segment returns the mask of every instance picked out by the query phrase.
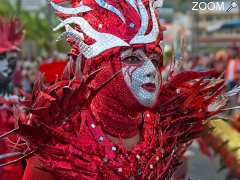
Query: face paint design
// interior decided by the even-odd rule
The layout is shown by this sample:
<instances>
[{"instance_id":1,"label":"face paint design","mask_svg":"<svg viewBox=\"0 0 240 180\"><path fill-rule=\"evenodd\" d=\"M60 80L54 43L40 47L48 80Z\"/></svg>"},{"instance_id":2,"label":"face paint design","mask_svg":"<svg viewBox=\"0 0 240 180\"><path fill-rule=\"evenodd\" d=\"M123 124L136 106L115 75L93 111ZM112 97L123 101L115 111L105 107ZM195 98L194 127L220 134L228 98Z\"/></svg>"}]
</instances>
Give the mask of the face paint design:
<instances>
[{"instance_id":1,"label":"face paint design","mask_svg":"<svg viewBox=\"0 0 240 180\"><path fill-rule=\"evenodd\" d=\"M14 71L16 67L17 57L17 53L15 52L6 52L8 53L4 53L0 54L0 78L1 80L8 79L11 77L14 72Z\"/></svg>"},{"instance_id":2,"label":"face paint design","mask_svg":"<svg viewBox=\"0 0 240 180\"><path fill-rule=\"evenodd\" d=\"M134 51L135 50L129 49L121 53L122 69L123 76L126 83L129 88L138 101L144 106L147 107L151 107L155 105L157 97L159 93L160 89L160 84L161 84L159 68L158 68L160 61L160 55L156 54L147 55L142 48Z\"/></svg>"}]
</instances>

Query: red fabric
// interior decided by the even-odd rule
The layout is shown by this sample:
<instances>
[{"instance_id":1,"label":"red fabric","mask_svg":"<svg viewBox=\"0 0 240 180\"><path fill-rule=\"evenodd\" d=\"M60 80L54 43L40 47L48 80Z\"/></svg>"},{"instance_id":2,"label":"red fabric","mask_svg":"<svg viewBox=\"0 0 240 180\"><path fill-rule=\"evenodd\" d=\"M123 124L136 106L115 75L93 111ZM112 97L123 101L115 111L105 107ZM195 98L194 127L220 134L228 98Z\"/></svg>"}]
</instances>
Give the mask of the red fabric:
<instances>
[{"instance_id":1,"label":"red fabric","mask_svg":"<svg viewBox=\"0 0 240 180\"><path fill-rule=\"evenodd\" d=\"M50 86L46 86L40 78L36 83L33 90L31 101L27 103L29 114L19 113L18 129L14 132L27 142L28 147L17 146L25 152L25 158L37 154L42 162L42 168L55 174L64 179L105 180L139 179L144 180L164 179L169 180L178 166L186 149L193 139L199 136L203 130L206 119L220 112L224 104L220 104L219 108L209 113L208 106L216 101L223 89L223 81L211 80L215 76L215 72L185 72L174 75L170 74L169 79L162 84L156 107L152 109L144 109L137 101L126 86L121 72L108 83L103 84L121 69L119 54L122 48L117 47L105 51L95 58L87 60L83 58L81 62L77 59L69 62L63 74L62 79ZM113 13L97 6L95 0L82 0L83 4L88 6L95 10L83 14L84 18L97 30L100 22L104 25L98 31L110 33L123 39L128 42L135 36L139 29L141 20L132 7L127 6L126 1L106 1L120 9L126 18L126 23L122 23L121 19ZM135 135L137 130L141 130L141 140L132 149L128 150L122 145L122 137L131 137ZM159 41L145 45L134 45L133 48L145 47L148 53L154 49L160 53L161 49L156 47ZM119 143L115 144L107 137L106 132L115 136L119 136ZM85 35L84 43L92 44L93 40ZM78 55L79 51L72 41L74 55ZM73 6L78 6L80 0L72 0ZM152 23L148 24L147 32L151 30ZM135 24L134 28L128 27L131 22ZM162 39L162 32L160 32L158 40ZM150 111L149 115L143 112L146 110ZM143 1L147 6L150 1ZM147 10L149 16L149 7Z\"/></svg>"},{"instance_id":2,"label":"red fabric","mask_svg":"<svg viewBox=\"0 0 240 180\"><path fill-rule=\"evenodd\" d=\"M101 124L104 131L116 137L129 138L135 136L137 133L139 128L139 124L142 123L141 117L141 113L144 109L144 107L138 103L137 99L133 96L126 84L123 76L121 70L121 63L119 58L120 56L118 52L111 60L107 61L103 61L99 68L103 68L97 75L91 84L91 86L95 89L98 87L116 73L120 72L118 75L99 92L97 94L93 100L91 104L91 109L93 113ZM93 65L90 63L90 68Z\"/></svg>"},{"instance_id":3,"label":"red fabric","mask_svg":"<svg viewBox=\"0 0 240 180\"><path fill-rule=\"evenodd\" d=\"M6 132L15 128L16 121L14 116L13 109L13 105L14 105L18 104L16 100L8 100L4 98L0 97L0 134L2 134ZM12 180L21 179L23 175L23 171L24 171L22 162L19 162L11 166L0 167L0 179L3 180ZM9 147L7 142L1 141L0 142L0 154L4 154L7 153L12 152L12 149ZM0 164L5 163L9 160L12 160L10 159L6 160L0 160ZM16 136L14 136L9 139L14 142L16 141Z\"/></svg>"},{"instance_id":4,"label":"red fabric","mask_svg":"<svg viewBox=\"0 0 240 180\"><path fill-rule=\"evenodd\" d=\"M92 98L95 93L91 86L97 83L89 79L98 79L98 77L85 75L83 79L79 81L78 71L75 71L75 80L62 80L47 88L41 85L41 82L36 83L33 94L32 102L29 106L30 113L29 116L20 116L19 127L17 133L27 141L31 148L25 149L30 156L34 153L38 154L44 165L43 168L53 173L66 179L128 179L132 176L141 179L169 179L179 164L182 156L192 139L198 136L204 130L205 119L219 112L220 108L210 113L207 108L216 98L221 92L222 82L217 83L208 87L211 80L202 81L197 79L209 76L214 77L214 72L185 72L170 77L169 81L162 85L162 92L158 100L165 100L149 115L143 115L144 123L142 134L142 140L130 150L126 150L121 143L121 138L118 144L114 144L104 133L105 129L100 122L89 107ZM99 72L99 76L105 75Z\"/></svg>"},{"instance_id":5,"label":"red fabric","mask_svg":"<svg viewBox=\"0 0 240 180\"><path fill-rule=\"evenodd\" d=\"M66 61L53 61L52 63L48 63L40 64L39 69L39 70L43 75L44 73L44 75L46 82L50 83L54 83L61 75L62 74L67 63Z\"/></svg>"},{"instance_id":6,"label":"red fabric","mask_svg":"<svg viewBox=\"0 0 240 180\"><path fill-rule=\"evenodd\" d=\"M14 18L9 20L9 19L0 18L0 53L2 53L13 50L18 50L20 45L21 45L24 35L21 25L20 21Z\"/></svg>"},{"instance_id":7,"label":"red fabric","mask_svg":"<svg viewBox=\"0 0 240 180\"><path fill-rule=\"evenodd\" d=\"M41 163L37 158L33 157L34 158L30 158L27 163L27 166L25 170L24 175L22 180L59 180L62 178L58 177L53 177L55 176L50 173L45 171L44 171L38 168L41 166ZM16 178L15 180L17 180Z\"/></svg>"}]
</instances>

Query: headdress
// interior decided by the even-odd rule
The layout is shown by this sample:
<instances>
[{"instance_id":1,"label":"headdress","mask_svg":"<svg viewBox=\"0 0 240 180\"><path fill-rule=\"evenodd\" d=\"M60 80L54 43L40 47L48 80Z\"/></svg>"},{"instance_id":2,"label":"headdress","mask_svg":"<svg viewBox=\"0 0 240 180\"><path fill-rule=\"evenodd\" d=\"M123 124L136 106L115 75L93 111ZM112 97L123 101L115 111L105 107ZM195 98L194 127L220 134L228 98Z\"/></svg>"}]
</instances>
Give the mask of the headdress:
<instances>
[{"instance_id":1,"label":"headdress","mask_svg":"<svg viewBox=\"0 0 240 180\"><path fill-rule=\"evenodd\" d=\"M95 89L115 74L121 72L120 51L123 47L145 47L147 51L157 49L161 57L161 50L159 46L163 30L159 23L156 8L160 6L162 1L146 0L71 0L71 7L63 6L64 0L60 1L53 0L49 2L63 20L54 30L64 27L67 30L60 35L60 39L68 36L68 40L72 46L72 55L79 56L77 55L82 54L85 61L84 71L88 73L93 72L99 68L103 69L96 76L90 86ZM136 114L143 111L143 107L136 99L125 84L123 75L120 73L113 80L106 85L107 86L97 93L91 104L91 108L95 116L101 121L103 130L117 137L120 133L122 137L131 137L137 134L138 120L139 118ZM131 112L132 116L125 116ZM128 128L125 128L127 123ZM117 93L119 96L115 97ZM110 110L112 107L113 111Z\"/></svg>"},{"instance_id":2,"label":"headdress","mask_svg":"<svg viewBox=\"0 0 240 180\"><path fill-rule=\"evenodd\" d=\"M60 37L60 39L65 36L69 37L71 43L75 50L74 54L82 53L85 58L88 59L95 57L108 50L119 47L126 47L140 45L158 44L162 38L163 27L161 27L155 10L162 4L162 0L122 0L118 1L108 0L71 0L71 8L59 5L59 3L67 2L63 0L50 0L51 6L57 11L57 15L64 19L54 30L57 30L65 26L66 30ZM71 24L76 24L75 28L70 27Z\"/></svg>"},{"instance_id":3,"label":"headdress","mask_svg":"<svg viewBox=\"0 0 240 180\"><path fill-rule=\"evenodd\" d=\"M21 45L24 35L24 32L21 25L20 21L15 18L13 18L9 20L4 18L0 18L0 53L5 53L3 52L14 50L18 50L20 45Z\"/></svg>"}]
</instances>

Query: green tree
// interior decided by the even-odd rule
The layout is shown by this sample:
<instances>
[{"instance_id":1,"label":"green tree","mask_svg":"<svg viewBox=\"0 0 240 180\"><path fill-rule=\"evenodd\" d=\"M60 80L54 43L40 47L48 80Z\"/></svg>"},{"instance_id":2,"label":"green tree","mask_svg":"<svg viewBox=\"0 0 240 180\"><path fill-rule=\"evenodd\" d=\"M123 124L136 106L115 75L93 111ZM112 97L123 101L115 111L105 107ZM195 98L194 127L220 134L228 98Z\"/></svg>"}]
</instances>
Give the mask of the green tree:
<instances>
[{"instance_id":1,"label":"green tree","mask_svg":"<svg viewBox=\"0 0 240 180\"><path fill-rule=\"evenodd\" d=\"M56 43L55 40L59 34L59 32L53 32L52 29L54 24L55 26L58 22L54 15L50 14L49 9L45 7L41 9L38 11L32 11L34 12L21 10L19 14L19 11L18 13L17 6L12 6L9 2L8 0L1 0L0 11L0 16L5 17L9 17L18 16L22 23L26 31L26 35L25 39L29 41L34 41L32 42L36 43L37 49L37 54L40 55L44 52L50 53L56 50L63 52L67 51L66 47L65 49L67 43L63 42L59 43Z\"/></svg>"}]
</instances>

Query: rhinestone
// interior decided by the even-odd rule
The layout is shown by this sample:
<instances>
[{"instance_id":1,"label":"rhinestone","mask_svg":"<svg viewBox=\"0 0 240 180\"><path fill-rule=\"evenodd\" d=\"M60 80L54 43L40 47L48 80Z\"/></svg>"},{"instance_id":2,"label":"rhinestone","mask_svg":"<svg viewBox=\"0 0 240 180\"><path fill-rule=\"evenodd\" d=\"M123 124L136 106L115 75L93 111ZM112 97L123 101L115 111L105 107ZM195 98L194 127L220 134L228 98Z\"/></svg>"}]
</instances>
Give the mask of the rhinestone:
<instances>
[{"instance_id":1,"label":"rhinestone","mask_svg":"<svg viewBox=\"0 0 240 180\"><path fill-rule=\"evenodd\" d=\"M64 94L65 93L69 93L71 90L69 86L64 86L63 89Z\"/></svg>"},{"instance_id":2,"label":"rhinestone","mask_svg":"<svg viewBox=\"0 0 240 180\"><path fill-rule=\"evenodd\" d=\"M236 8L238 6L237 2L233 1L231 4L232 8Z\"/></svg>"},{"instance_id":3,"label":"rhinestone","mask_svg":"<svg viewBox=\"0 0 240 180\"><path fill-rule=\"evenodd\" d=\"M106 157L104 157L103 160L106 164L108 162L108 158Z\"/></svg>"},{"instance_id":4,"label":"rhinestone","mask_svg":"<svg viewBox=\"0 0 240 180\"><path fill-rule=\"evenodd\" d=\"M113 150L115 152L117 149L114 145L112 148L112 152Z\"/></svg>"},{"instance_id":5,"label":"rhinestone","mask_svg":"<svg viewBox=\"0 0 240 180\"><path fill-rule=\"evenodd\" d=\"M180 89L176 89L176 93L179 94L180 94Z\"/></svg>"},{"instance_id":6,"label":"rhinestone","mask_svg":"<svg viewBox=\"0 0 240 180\"><path fill-rule=\"evenodd\" d=\"M124 170L122 168L118 168L118 172L122 172Z\"/></svg>"},{"instance_id":7,"label":"rhinestone","mask_svg":"<svg viewBox=\"0 0 240 180\"><path fill-rule=\"evenodd\" d=\"M149 119L150 115L148 112L146 115Z\"/></svg>"},{"instance_id":8,"label":"rhinestone","mask_svg":"<svg viewBox=\"0 0 240 180\"><path fill-rule=\"evenodd\" d=\"M100 135L99 140L101 143L104 139L104 137L102 136L101 137Z\"/></svg>"},{"instance_id":9,"label":"rhinestone","mask_svg":"<svg viewBox=\"0 0 240 180\"><path fill-rule=\"evenodd\" d=\"M140 159L140 157L137 153L136 158L139 159Z\"/></svg>"},{"instance_id":10,"label":"rhinestone","mask_svg":"<svg viewBox=\"0 0 240 180\"><path fill-rule=\"evenodd\" d=\"M138 169L138 176L141 176L142 174L142 173L141 169Z\"/></svg>"},{"instance_id":11,"label":"rhinestone","mask_svg":"<svg viewBox=\"0 0 240 180\"><path fill-rule=\"evenodd\" d=\"M91 126L91 128L94 128L92 129L96 128L96 125L92 123Z\"/></svg>"},{"instance_id":12,"label":"rhinestone","mask_svg":"<svg viewBox=\"0 0 240 180\"><path fill-rule=\"evenodd\" d=\"M101 29L103 26L102 24L99 24L98 27L99 28Z\"/></svg>"},{"instance_id":13,"label":"rhinestone","mask_svg":"<svg viewBox=\"0 0 240 180\"><path fill-rule=\"evenodd\" d=\"M149 169L153 169L153 165L151 163L149 167L151 168Z\"/></svg>"},{"instance_id":14,"label":"rhinestone","mask_svg":"<svg viewBox=\"0 0 240 180\"><path fill-rule=\"evenodd\" d=\"M134 23L130 23L129 25L132 29L133 27L134 29L135 25Z\"/></svg>"},{"instance_id":15,"label":"rhinestone","mask_svg":"<svg viewBox=\"0 0 240 180\"><path fill-rule=\"evenodd\" d=\"M160 159L158 155L156 158L156 161L159 161Z\"/></svg>"},{"instance_id":16,"label":"rhinestone","mask_svg":"<svg viewBox=\"0 0 240 180\"><path fill-rule=\"evenodd\" d=\"M129 180L134 180L135 179L134 176L130 176Z\"/></svg>"}]
</instances>

